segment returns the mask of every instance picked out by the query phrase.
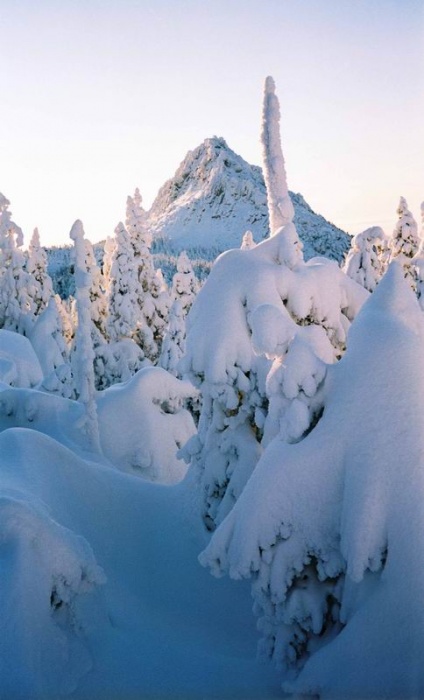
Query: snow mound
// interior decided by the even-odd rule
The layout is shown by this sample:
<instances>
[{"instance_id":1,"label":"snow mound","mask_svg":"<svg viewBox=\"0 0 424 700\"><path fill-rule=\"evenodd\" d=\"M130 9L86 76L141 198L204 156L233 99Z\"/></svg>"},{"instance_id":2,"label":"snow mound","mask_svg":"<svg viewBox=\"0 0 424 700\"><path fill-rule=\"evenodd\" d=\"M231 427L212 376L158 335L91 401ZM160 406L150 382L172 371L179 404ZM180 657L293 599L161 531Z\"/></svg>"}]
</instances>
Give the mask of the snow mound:
<instances>
[{"instance_id":1,"label":"snow mound","mask_svg":"<svg viewBox=\"0 0 424 700\"><path fill-rule=\"evenodd\" d=\"M105 456L115 465L122 470L149 480L168 484L180 481L185 475L187 468L184 462L177 458L177 452L195 432L195 426L190 413L183 408L184 402L198 394L190 382L182 382L161 368L155 367L148 367L141 370L127 383L114 386L98 394L97 404L101 446Z\"/></svg>"},{"instance_id":2,"label":"snow mound","mask_svg":"<svg viewBox=\"0 0 424 700\"><path fill-rule=\"evenodd\" d=\"M0 382L19 387L34 387L42 381L43 377L43 373L37 356L29 340L22 335L8 330L0 329Z\"/></svg>"}]
</instances>

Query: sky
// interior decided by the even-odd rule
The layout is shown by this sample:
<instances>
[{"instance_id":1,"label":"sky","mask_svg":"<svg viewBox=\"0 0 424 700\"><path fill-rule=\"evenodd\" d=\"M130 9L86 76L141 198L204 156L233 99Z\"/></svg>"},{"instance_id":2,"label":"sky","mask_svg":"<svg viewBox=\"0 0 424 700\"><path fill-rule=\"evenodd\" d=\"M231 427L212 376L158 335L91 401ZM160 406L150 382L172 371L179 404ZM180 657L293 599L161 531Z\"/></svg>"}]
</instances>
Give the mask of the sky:
<instances>
[{"instance_id":1,"label":"sky","mask_svg":"<svg viewBox=\"0 0 424 700\"><path fill-rule=\"evenodd\" d=\"M281 105L281 131L289 188L302 194L313 209L352 234L376 224L390 232L396 223L398 198L404 195L416 219L420 219L420 204L424 197L424 0L36 0L0 0L0 71L1 87L0 191L10 200L15 222L23 228L27 243L36 225L44 245L69 243L69 231L75 219L82 219L87 237L94 243L112 234L117 223L125 217L126 198L138 186L148 209L162 184L171 177L186 154L211 135L223 136L231 148L251 163L261 164L260 127L264 78L273 75Z\"/></svg>"}]
</instances>

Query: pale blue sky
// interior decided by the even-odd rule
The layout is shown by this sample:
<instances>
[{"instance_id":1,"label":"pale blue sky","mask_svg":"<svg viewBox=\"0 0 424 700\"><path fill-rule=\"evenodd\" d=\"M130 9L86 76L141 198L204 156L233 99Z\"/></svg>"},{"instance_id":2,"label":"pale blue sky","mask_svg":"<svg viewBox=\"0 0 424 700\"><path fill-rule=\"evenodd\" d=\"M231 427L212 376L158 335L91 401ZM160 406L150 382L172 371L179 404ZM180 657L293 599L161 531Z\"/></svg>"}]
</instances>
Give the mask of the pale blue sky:
<instances>
[{"instance_id":1,"label":"pale blue sky","mask_svg":"<svg viewBox=\"0 0 424 700\"><path fill-rule=\"evenodd\" d=\"M352 233L376 223L390 231L394 226L399 195L405 196L417 219L424 194L424 0L155 0L23 0L0 0L0 74L2 90L0 164L0 190L11 200L15 221L23 227L27 240L37 224L44 244L65 242L74 219L82 218L87 235L93 242L112 233L117 222L124 217L126 196L139 185L147 208L164 181L171 177L187 151L211 135L224 136L231 147L250 162L261 164L259 139L263 82L266 75L274 75L281 104L283 145L290 189L301 192L313 208Z\"/></svg>"}]
</instances>

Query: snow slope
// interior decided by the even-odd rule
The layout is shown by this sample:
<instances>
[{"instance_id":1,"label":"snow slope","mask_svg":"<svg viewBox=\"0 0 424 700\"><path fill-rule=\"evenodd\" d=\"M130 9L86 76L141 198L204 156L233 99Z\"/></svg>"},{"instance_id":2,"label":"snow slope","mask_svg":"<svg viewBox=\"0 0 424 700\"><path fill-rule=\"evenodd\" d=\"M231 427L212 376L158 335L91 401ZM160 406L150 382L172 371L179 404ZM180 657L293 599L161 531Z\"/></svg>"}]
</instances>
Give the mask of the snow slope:
<instances>
[{"instance_id":1,"label":"snow slope","mask_svg":"<svg viewBox=\"0 0 424 700\"><path fill-rule=\"evenodd\" d=\"M251 603L247 587L213 580L197 563L197 555L205 543L204 536L190 518L190 486L187 482L173 487L153 485L101 465L88 462L46 435L26 429L8 429L0 435L1 470L0 475L0 580L1 584L0 697L49 700L73 692L72 698L98 699L153 698L277 698L279 685L271 668L254 664L256 636L250 613Z\"/></svg>"},{"instance_id":2,"label":"snow slope","mask_svg":"<svg viewBox=\"0 0 424 700\"><path fill-rule=\"evenodd\" d=\"M223 138L214 137L207 139L193 151L188 153L172 178L166 182L160 190L148 214L148 224L154 236L169 238L175 247L186 248L197 246L205 248L216 248L218 252L240 246L245 230L252 230L256 243L268 236L269 230L266 189L261 168L251 165L229 148ZM323 255L341 262L350 245L350 236L339 229L312 210L300 194L290 193L296 211L294 221L304 246L305 260L317 255Z\"/></svg>"}]
</instances>

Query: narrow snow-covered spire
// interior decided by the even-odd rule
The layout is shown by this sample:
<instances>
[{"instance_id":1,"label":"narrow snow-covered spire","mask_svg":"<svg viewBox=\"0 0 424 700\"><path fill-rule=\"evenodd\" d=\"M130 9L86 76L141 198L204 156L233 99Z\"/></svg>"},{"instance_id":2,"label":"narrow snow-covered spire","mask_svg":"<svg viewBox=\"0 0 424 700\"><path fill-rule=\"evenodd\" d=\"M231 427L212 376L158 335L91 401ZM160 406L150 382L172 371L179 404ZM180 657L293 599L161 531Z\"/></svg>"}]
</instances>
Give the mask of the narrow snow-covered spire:
<instances>
[{"instance_id":1,"label":"narrow snow-covered spire","mask_svg":"<svg viewBox=\"0 0 424 700\"><path fill-rule=\"evenodd\" d=\"M271 237L279 228L293 221L294 215L294 210L288 190L284 159L281 146L280 129L280 111L279 102L275 92L275 84L273 78L268 76L265 82L262 129L261 138L263 149L264 169L264 175L267 191L270 226L270 233Z\"/></svg>"},{"instance_id":2,"label":"narrow snow-covered spire","mask_svg":"<svg viewBox=\"0 0 424 700\"><path fill-rule=\"evenodd\" d=\"M78 324L76 332L75 356L76 382L79 400L84 405L86 410L85 431L93 449L101 452L100 443L95 392L94 362L95 356L91 335L90 287L91 277L86 265L86 251L82 221L77 220L72 227L70 237L74 242L74 260L77 310L78 318Z\"/></svg>"}]
</instances>

